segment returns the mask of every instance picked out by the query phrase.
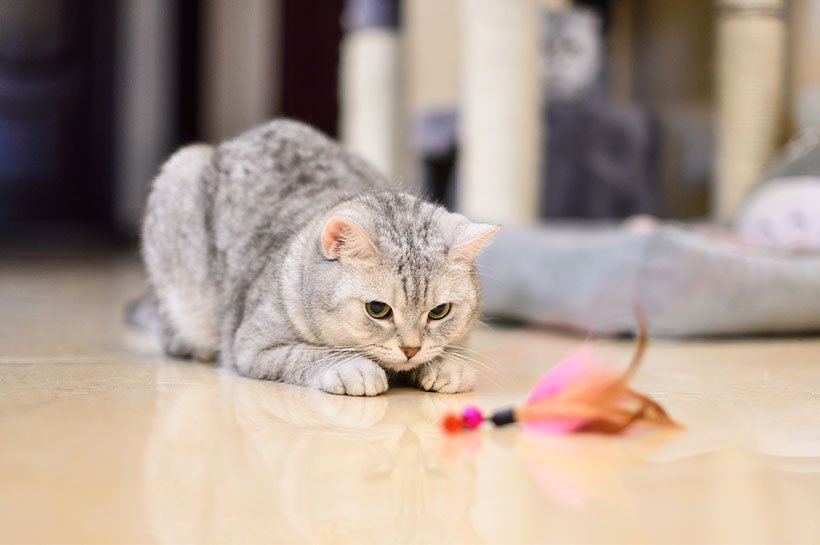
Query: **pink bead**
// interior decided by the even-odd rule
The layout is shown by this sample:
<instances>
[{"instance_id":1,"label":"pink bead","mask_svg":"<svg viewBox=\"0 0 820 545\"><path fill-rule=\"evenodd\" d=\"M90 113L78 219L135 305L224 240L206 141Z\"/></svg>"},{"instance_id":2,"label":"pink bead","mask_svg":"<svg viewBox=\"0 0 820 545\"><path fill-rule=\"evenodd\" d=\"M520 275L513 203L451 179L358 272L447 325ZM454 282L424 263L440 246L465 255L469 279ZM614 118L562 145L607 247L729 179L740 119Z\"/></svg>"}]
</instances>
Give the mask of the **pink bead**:
<instances>
[{"instance_id":1,"label":"pink bead","mask_svg":"<svg viewBox=\"0 0 820 545\"><path fill-rule=\"evenodd\" d=\"M463 426L468 429L475 429L482 423L484 419L482 414L479 409L473 406L467 406L463 411L462 415L463 421Z\"/></svg>"}]
</instances>

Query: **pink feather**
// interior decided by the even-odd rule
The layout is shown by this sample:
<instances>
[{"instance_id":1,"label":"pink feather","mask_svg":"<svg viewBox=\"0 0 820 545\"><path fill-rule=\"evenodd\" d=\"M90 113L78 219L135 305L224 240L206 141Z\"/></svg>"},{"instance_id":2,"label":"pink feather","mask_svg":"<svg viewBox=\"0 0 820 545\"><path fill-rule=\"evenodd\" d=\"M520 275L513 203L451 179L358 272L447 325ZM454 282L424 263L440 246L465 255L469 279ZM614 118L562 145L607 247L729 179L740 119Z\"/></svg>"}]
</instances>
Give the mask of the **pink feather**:
<instances>
[{"instance_id":1,"label":"pink feather","mask_svg":"<svg viewBox=\"0 0 820 545\"><path fill-rule=\"evenodd\" d=\"M461 429L475 429L482 420L491 420L497 425L519 422L530 430L553 434L563 434L586 431L605 433L620 433L638 420L664 426L679 427L656 401L629 388L629 380L638 368L647 344L647 331L646 322L641 311L636 309L639 328L636 350L631 362L625 371L616 373L593 359L589 347L584 347L564 359L537 380L524 405L516 409L496 412L491 418L483 417L478 409L469 406L462 415L452 414L445 415L441 425L447 433L456 433Z\"/></svg>"},{"instance_id":2,"label":"pink feather","mask_svg":"<svg viewBox=\"0 0 820 545\"><path fill-rule=\"evenodd\" d=\"M583 347L560 362L537 381L523 406L516 411L518 421L531 430L546 433L570 433L580 431L595 431L607 433L617 433L639 420L677 427L676 423L671 420L659 404L646 396L629 388L628 382L639 366L647 343L646 326L642 313L638 310L636 314L640 326L636 351L628 368L622 373L615 372L592 359L590 347Z\"/></svg>"},{"instance_id":3,"label":"pink feather","mask_svg":"<svg viewBox=\"0 0 820 545\"><path fill-rule=\"evenodd\" d=\"M616 381L618 376L602 368L592 357L590 348L585 346L561 361L537 381L526 401L526 405L549 403L549 397L563 397L568 390L580 390L579 394L593 388L594 385L603 385ZM576 431L584 425L587 419L581 416L574 417L558 417L547 419L526 421L525 426L529 429L544 433L570 433ZM584 401L584 395L577 395L574 401Z\"/></svg>"}]
</instances>

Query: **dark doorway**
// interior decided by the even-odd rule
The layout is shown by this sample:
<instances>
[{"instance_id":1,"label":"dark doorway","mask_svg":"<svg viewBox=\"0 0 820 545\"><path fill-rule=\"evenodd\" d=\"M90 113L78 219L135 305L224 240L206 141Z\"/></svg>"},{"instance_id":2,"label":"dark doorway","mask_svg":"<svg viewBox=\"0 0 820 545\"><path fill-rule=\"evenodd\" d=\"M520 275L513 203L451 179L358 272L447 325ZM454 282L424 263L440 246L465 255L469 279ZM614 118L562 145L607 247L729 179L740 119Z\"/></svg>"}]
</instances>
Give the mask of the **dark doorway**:
<instances>
[{"instance_id":1,"label":"dark doorway","mask_svg":"<svg viewBox=\"0 0 820 545\"><path fill-rule=\"evenodd\" d=\"M343 0L323 0L320 7L314 2L286 1L282 3L282 37L281 112L284 116L304 121L335 137L337 135L339 50L342 33Z\"/></svg>"},{"instance_id":2,"label":"dark doorway","mask_svg":"<svg viewBox=\"0 0 820 545\"><path fill-rule=\"evenodd\" d=\"M114 42L114 3L107 0L40 0L33 2L22 0L0 0L0 17L4 22L0 27L0 222L42 221L77 222L107 222L110 218L112 163L113 60Z\"/></svg>"}]
</instances>

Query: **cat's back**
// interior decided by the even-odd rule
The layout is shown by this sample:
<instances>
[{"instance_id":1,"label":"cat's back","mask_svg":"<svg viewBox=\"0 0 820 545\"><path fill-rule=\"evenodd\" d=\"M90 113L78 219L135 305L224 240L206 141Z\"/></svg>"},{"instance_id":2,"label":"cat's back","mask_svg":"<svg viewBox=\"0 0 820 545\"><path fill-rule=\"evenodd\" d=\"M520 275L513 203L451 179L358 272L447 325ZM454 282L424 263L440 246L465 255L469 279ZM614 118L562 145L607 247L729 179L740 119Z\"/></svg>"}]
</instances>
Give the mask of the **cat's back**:
<instances>
[{"instance_id":1,"label":"cat's back","mask_svg":"<svg viewBox=\"0 0 820 545\"><path fill-rule=\"evenodd\" d=\"M237 227L246 232L254 225L247 222L263 222L270 226L273 219L287 224L292 231L294 222L330 205L341 198L368 190L387 186L387 179L363 161L320 132L302 123L283 119L272 121L248 131L218 146L215 157L217 175L214 183L215 208L220 220L242 222Z\"/></svg>"},{"instance_id":2,"label":"cat's back","mask_svg":"<svg viewBox=\"0 0 820 545\"><path fill-rule=\"evenodd\" d=\"M324 196L337 192L357 192L386 187L386 179L360 158L317 130L300 122L284 119L278 119L252 129L220 145L217 149L216 162L218 166L220 190L247 195L247 204L251 205L261 198L273 201L264 204L281 204L284 212L307 203L298 202L300 198L307 198L311 202L322 201Z\"/></svg>"},{"instance_id":3,"label":"cat's back","mask_svg":"<svg viewBox=\"0 0 820 545\"><path fill-rule=\"evenodd\" d=\"M227 269L244 269L248 263L282 249L296 230L336 203L365 191L387 187L387 179L364 161L315 129L297 121L278 119L259 126L219 145L214 156L215 175L209 182L213 206L211 214L215 243Z\"/></svg>"}]
</instances>

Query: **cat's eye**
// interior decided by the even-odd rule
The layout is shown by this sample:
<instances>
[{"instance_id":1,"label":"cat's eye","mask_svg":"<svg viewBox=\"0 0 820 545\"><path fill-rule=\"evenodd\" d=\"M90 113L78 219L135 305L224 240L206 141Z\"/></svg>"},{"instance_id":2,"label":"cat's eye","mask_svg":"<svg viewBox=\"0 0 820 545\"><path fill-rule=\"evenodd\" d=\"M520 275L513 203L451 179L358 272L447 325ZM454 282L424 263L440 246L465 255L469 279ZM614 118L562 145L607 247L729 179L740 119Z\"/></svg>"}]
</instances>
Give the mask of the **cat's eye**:
<instances>
[{"instance_id":1,"label":"cat's eye","mask_svg":"<svg viewBox=\"0 0 820 545\"><path fill-rule=\"evenodd\" d=\"M386 318L390 316L392 310L390 306L385 303L378 301L372 301L365 304L366 312L372 317L376 319L382 319Z\"/></svg>"},{"instance_id":2,"label":"cat's eye","mask_svg":"<svg viewBox=\"0 0 820 545\"><path fill-rule=\"evenodd\" d=\"M451 303L445 303L440 305L439 305L430 311L428 315L430 319L435 320L439 320L443 318L448 315L451 309Z\"/></svg>"}]
</instances>

